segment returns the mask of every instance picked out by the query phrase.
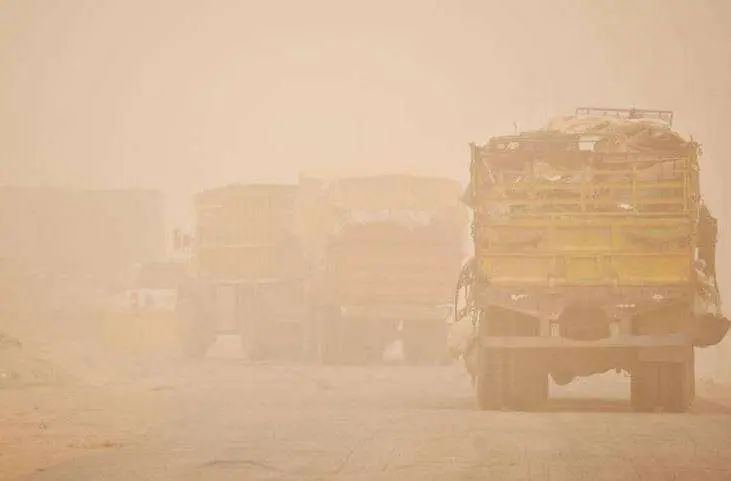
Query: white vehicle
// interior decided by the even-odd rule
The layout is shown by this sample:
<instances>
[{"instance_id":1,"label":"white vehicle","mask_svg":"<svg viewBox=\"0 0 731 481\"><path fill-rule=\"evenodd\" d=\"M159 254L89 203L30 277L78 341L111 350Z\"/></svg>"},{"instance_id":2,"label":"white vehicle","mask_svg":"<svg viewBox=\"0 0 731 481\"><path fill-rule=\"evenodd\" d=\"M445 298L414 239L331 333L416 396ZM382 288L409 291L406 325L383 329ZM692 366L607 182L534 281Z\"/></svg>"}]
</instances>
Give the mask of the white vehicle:
<instances>
[{"instance_id":1,"label":"white vehicle","mask_svg":"<svg viewBox=\"0 0 731 481\"><path fill-rule=\"evenodd\" d=\"M183 260L167 260L134 265L132 272L131 281L123 292L119 301L119 307L125 310L164 312L173 312L177 304L178 287L184 281L188 274L188 262Z\"/></svg>"}]
</instances>

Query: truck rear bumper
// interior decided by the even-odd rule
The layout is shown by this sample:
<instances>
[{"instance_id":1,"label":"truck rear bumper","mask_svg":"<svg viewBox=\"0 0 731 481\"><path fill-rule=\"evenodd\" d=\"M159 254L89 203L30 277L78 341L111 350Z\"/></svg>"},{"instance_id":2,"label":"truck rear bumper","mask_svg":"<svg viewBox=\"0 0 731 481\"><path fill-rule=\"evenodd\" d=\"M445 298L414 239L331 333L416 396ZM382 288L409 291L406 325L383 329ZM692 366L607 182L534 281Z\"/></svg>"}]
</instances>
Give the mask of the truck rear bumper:
<instances>
[{"instance_id":1,"label":"truck rear bumper","mask_svg":"<svg viewBox=\"0 0 731 481\"><path fill-rule=\"evenodd\" d=\"M341 306L340 313L344 317L360 318L378 320L413 321L424 320L437 320L442 321L446 324L447 319L454 307L451 305L423 306L360 306L353 305L345 306Z\"/></svg>"},{"instance_id":2,"label":"truck rear bumper","mask_svg":"<svg viewBox=\"0 0 731 481\"><path fill-rule=\"evenodd\" d=\"M692 345L692 341L686 334L670 334L659 336L635 335L621 335L595 341L578 341L557 337L481 337L481 347L513 349L597 349L614 348L618 349L637 348L683 347Z\"/></svg>"}]
</instances>

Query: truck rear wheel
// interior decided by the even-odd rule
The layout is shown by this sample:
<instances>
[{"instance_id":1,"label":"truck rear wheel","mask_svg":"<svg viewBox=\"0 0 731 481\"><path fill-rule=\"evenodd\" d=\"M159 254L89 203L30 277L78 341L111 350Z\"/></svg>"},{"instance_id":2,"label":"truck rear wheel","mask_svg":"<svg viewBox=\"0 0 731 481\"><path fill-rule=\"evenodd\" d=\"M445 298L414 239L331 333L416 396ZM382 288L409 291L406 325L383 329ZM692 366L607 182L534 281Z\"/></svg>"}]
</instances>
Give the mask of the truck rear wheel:
<instances>
[{"instance_id":1,"label":"truck rear wheel","mask_svg":"<svg viewBox=\"0 0 731 481\"><path fill-rule=\"evenodd\" d=\"M242 332L240 332L241 346L244 358L246 362L256 362L265 360L268 357L265 348L264 344L256 331L255 327L246 330L242 327ZM250 322L256 322L259 320L253 320Z\"/></svg>"},{"instance_id":2,"label":"truck rear wheel","mask_svg":"<svg viewBox=\"0 0 731 481\"><path fill-rule=\"evenodd\" d=\"M243 357L248 362L255 362L264 359L263 347L264 341L260 333L262 323L267 322L266 318L266 311L261 302L257 298L255 292L239 292L238 295L236 316Z\"/></svg>"},{"instance_id":3,"label":"truck rear wheel","mask_svg":"<svg viewBox=\"0 0 731 481\"><path fill-rule=\"evenodd\" d=\"M483 410L495 410L504 408L526 410L534 409L545 403L548 397L548 374L539 359L527 352L486 348L480 348L476 384L478 406Z\"/></svg>"},{"instance_id":4,"label":"truck rear wheel","mask_svg":"<svg viewBox=\"0 0 731 481\"><path fill-rule=\"evenodd\" d=\"M211 328L209 316L204 300L199 293L183 291L179 293L175 314L178 345L181 356L188 358L203 358L215 340L215 334Z\"/></svg>"},{"instance_id":5,"label":"truck rear wheel","mask_svg":"<svg viewBox=\"0 0 731 481\"><path fill-rule=\"evenodd\" d=\"M631 374L631 402L634 410L642 412L650 412L658 410L678 413L687 411L693 403L695 396L695 383L694 354L692 348L688 348L684 360L677 362L638 362Z\"/></svg>"},{"instance_id":6,"label":"truck rear wheel","mask_svg":"<svg viewBox=\"0 0 731 481\"><path fill-rule=\"evenodd\" d=\"M316 342L317 350L320 360L323 364L332 365L342 364L345 360L344 349L344 338L342 330L342 319L339 313L334 308L319 308L316 314Z\"/></svg>"},{"instance_id":7,"label":"truck rear wheel","mask_svg":"<svg viewBox=\"0 0 731 481\"><path fill-rule=\"evenodd\" d=\"M205 356L213 341L204 333L195 330L195 328L190 328L181 333L180 334L180 350L182 355L187 358L197 359Z\"/></svg>"},{"instance_id":8,"label":"truck rear wheel","mask_svg":"<svg viewBox=\"0 0 731 481\"><path fill-rule=\"evenodd\" d=\"M546 403L549 395L549 378L547 369L541 359L532 352L526 351L515 351L516 359L514 360L515 366L513 373L514 376L513 381L513 405L519 409L533 410Z\"/></svg>"},{"instance_id":9,"label":"truck rear wheel","mask_svg":"<svg viewBox=\"0 0 731 481\"><path fill-rule=\"evenodd\" d=\"M481 410L497 410L504 407L509 397L507 392L509 389L510 381L506 364L506 357L503 352L496 349L480 348L478 355L478 364L476 380L477 401L478 405Z\"/></svg>"}]
</instances>

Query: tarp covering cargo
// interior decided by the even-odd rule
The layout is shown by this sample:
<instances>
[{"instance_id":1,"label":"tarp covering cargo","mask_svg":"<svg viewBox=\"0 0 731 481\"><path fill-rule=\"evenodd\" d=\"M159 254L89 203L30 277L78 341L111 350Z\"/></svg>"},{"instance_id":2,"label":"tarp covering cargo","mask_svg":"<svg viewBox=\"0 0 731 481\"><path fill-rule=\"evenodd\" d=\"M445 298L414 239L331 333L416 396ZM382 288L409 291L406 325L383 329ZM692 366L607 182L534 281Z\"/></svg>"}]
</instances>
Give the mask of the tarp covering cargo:
<instances>
[{"instance_id":1,"label":"tarp covering cargo","mask_svg":"<svg viewBox=\"0 0 731 481\"><path fill-rule=\"evenodd\" d=\"M671 154L686 148L692 143L692 139L672 130L668 124L662 121L651 119L620 119L608 117L590 116L586 117L560 117L553 119L543 130L547 132L557 132L562 134L587 136L595 135L603 138L596 144L595 151L602 152L651 152L655 154L665 152Z\"/></svg>"}]
</instances>

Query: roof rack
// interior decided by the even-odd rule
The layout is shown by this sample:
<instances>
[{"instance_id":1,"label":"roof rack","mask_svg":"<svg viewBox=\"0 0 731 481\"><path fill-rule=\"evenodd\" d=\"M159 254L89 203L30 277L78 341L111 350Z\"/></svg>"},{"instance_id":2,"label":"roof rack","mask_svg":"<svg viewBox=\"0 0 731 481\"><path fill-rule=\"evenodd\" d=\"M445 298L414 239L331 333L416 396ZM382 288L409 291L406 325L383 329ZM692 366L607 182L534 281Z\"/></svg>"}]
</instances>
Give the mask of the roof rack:
<instances>
[{"instance_id":1,"label":"roof rack","mask_svg":"<svg viewBox=\"0 0 731 481\"><path fill-rule=\"evenodd\" d=\"M628 109L606 108L584 107L578 107L575 114L577 117L584 116L609 116L626 119L657 119L666 122L672 128L673 115L673 111L665 110L640 109L632 108Z\"/></svg>"}]
</instances>

